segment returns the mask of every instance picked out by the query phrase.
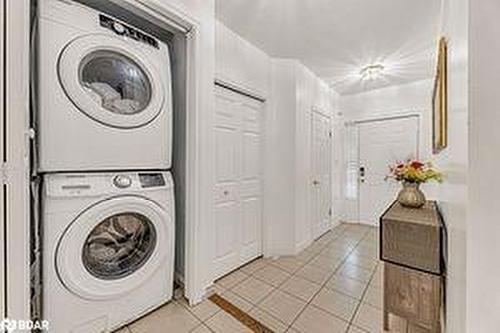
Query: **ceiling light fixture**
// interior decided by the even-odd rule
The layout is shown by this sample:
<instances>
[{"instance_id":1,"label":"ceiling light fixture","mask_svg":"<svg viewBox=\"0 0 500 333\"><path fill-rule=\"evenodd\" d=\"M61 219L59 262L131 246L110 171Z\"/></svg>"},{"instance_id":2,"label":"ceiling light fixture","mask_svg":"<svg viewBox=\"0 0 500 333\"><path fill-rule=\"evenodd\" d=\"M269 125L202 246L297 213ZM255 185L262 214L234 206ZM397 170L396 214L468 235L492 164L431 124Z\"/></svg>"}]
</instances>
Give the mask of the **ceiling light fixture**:
<instances>
[{"instance_id":1,"label":"ceiling light fixture","mask_svg":"<svg viewBox=\"0 0 500 333\"><path fill-rule=\"evenodd\" d=\"M374 65L369 65L361 69L360 74L362 79L365 80L373 80L379 78L382 74L385 68L382 64L372 64Z\"/></svg>"}]
</instances>

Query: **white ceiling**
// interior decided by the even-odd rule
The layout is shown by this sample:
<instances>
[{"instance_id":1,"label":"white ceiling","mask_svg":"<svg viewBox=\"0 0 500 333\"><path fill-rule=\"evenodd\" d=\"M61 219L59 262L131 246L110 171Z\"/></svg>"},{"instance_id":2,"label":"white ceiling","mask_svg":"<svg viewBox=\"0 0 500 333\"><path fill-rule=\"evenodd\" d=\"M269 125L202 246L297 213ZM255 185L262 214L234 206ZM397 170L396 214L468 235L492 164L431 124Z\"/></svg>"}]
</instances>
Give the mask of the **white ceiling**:
<instances>
[{"instance_id":1,"label":"white ceiling","mask_svg":"<svg viewBox=\"0 0 500 333\"><path fill-rule=\"evenodd\" d=\"M367 90L419 80L432 77L435 67L434 63L441 4L441 0L216 0L217 18L227 26L272 56L287 58L296 58L327 82L340 94L351 94ZM382 77L372 80L361 80L359 72L364 66L380 62L385 68Z\"/></svg>"}]
</instances>

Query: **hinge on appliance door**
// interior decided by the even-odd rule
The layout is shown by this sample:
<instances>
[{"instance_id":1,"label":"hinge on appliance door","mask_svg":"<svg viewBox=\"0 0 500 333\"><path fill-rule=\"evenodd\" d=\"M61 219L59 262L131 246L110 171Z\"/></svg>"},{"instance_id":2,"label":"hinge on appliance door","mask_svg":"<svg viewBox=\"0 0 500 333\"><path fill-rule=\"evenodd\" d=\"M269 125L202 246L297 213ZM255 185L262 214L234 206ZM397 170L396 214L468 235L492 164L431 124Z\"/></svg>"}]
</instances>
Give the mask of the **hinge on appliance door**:
<instances>
[{"instance_id":1,"label":"hinge on appliance door","mask_svg":"<svg viewBox=\"0 0 500 333\"><path fill-rule=\"evenodd\" d=\"M332 214L332 208L329 208L328 214L331 218Z\"/></svg>"},{"instance_id":2,"label":"hinge on appliance door","mask_svg":"<svg viewBox=\"0 0 500 333\"><path fill-rule=\"evenodd\" d=\"M31 140L35 139L36 135L36 132L34 128L30 128L28 131L28 136Z\"/></svg>"},{"instance_id":3,"label":"hinge on appliance door","mask_svg":"<svg viewBox=\"0 0 500 333\"><path fill-rule=\"evenodd\" d=\"M329 137L332 138L332 131L329 131Z\"/></svg>"},{"instance_id":4,"label":"hinge on appliance door","mask_svg":"<svg viewBox=\"0 0 500 333\"><path fill-rule=\"evenodd\" d=\"M10 172L9 169L10 169L8 164L6 163L2 163L1 166L1 173L0 177L1 177L2 184L6 184L9 183L9 176Z\"/></svg>"}]
</instances>

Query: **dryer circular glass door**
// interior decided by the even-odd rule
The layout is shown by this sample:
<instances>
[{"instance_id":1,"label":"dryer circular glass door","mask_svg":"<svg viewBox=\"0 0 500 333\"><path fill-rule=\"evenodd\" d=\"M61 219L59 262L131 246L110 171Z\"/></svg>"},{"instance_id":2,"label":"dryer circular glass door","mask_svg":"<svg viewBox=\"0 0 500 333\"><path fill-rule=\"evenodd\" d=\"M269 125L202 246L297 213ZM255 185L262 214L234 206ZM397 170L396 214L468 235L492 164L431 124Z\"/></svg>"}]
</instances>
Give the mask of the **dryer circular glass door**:
<instances>
[{"instance_id":1,"label":"dryer circular glass door","mask_svg":"<svg viewBox=\"0 0 500 333\"><path fill-rule=\"evenodd\" d=\"M168 75L168 71L160 72L153 63L147 53L143 52L134 42L128 42L116 37L98 34L81 37L74 40L61 53L58 66L59 78L66 94L79 110L92 119L104 125L120 128L135 128L143 126L154 120L162 110L166 93L164 77Z\"/></svg>"},{"instance_id":2,"label":"dryer circular glass door","mask_svg":"<svg viewBox=\"0 0 500 333\"><path fill-rule=\"evenodd\" d=\"M163 265L174 263L165 262L168 251L172 251L173 229L171 216L157 204L145 198L133 196L124 196L103 201L90 207L79 215L66 230L59 241L56 254L56 266L58 274L62 282L71 292L85 299L99 300L116 298L133 290L141 285Z\"/></svg>"}]
</instances>

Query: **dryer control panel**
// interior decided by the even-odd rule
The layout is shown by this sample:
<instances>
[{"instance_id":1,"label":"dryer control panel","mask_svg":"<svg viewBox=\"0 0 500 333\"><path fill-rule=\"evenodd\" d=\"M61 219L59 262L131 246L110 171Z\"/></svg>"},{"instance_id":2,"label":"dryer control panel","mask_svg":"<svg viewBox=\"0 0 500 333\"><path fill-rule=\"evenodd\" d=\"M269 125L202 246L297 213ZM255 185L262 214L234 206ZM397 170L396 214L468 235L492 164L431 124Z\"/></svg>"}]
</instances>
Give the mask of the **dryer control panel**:
<instances>
[{"instance_id":1,"label":"dryer control panel","mask_svg":"<svg viewBox=\"0 0 500 333\"><path fill-rule=\"evenodd\" d=\"M103 27L108 29L121 36L125 36L133 39L137 41L145 43L159 49L158 41L152 37L147 35L139 30L127 25L112 18L101 14L99 16L100 25Z\"/></svg>"}]
</instances>

